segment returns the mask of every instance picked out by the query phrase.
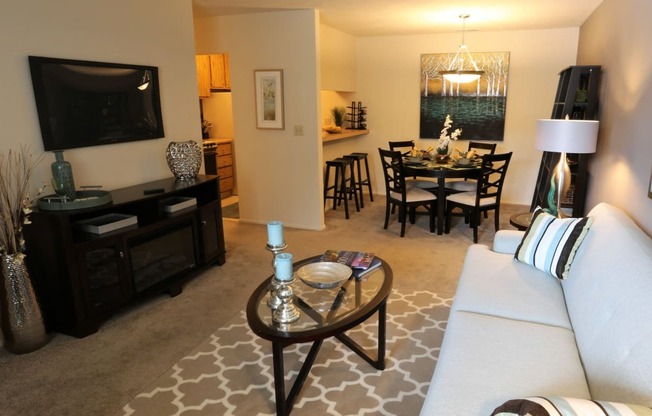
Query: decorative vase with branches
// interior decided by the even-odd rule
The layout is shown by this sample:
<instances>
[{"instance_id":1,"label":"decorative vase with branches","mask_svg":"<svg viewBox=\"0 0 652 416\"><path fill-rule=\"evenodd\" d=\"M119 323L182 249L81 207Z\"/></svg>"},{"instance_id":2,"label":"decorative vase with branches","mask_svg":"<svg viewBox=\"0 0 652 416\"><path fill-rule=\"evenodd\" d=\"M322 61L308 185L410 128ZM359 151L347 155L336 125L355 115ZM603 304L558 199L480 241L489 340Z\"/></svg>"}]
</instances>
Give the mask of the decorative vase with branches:
<instances>
[{"instance_id":1,"label":"decorative vase with branches","mask_svg":"<svg viewBox=\"0 0 652 416\"><path fill-rule=\"evenodd\" d=\"M29 217L31 213L30 182L34 169L41 157L34 162L27 146L22 146L19 152L9 150L7 155L0 153L0 255L2 259L2 285L0 285L0 324L4 338L4 348L13 353L23 353L35 351L48 341L41 313L25 263L25 243L23 235L24 226L30 224ZM38 190L39 195L44 189L45 185Z\"/></svg>"}]
</instances>

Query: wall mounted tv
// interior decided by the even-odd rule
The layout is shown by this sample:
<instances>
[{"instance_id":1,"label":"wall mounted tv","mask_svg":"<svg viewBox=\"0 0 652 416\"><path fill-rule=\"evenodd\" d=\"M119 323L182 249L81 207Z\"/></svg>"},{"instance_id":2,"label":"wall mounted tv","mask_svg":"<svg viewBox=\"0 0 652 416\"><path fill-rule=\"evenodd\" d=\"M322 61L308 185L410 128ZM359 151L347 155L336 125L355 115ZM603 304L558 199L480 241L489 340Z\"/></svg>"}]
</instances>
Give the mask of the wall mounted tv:
<instances>
[{"instance_id":1,"label":"wall mounted tv","mask_svg":"<svg viewBox=\"0 0 652 416\"><path fill-rule=\"evenodd\" d=\"M42 137L45 150L59 150L141 140L152 139L164 137L160 101L158 67L29 56L29 64Z\"/></svg>"}]
</instances>

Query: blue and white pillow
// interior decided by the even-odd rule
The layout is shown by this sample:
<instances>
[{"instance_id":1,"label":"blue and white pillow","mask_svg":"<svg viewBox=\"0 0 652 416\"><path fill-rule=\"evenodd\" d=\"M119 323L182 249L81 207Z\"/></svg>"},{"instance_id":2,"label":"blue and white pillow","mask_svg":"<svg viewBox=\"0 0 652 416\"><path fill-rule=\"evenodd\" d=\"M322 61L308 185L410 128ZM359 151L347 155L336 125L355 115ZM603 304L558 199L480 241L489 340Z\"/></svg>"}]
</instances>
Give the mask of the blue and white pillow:
<instances>
[{"instance_id":1,"label":"blue and white pillow","mask_svg":"<svg viewBox=\"0 0 652 416\"><path fill-rule=\"evenodd\" d=\"M535 267L560 279L566 278L575 254L591 225L592 219L588 217L559 219L547 213L542 208L538 207L534 211L531 223L516 251L515 258L519 261Z\"/></svg>"},{"instance_id":2,"label":"blue and white pillow","mask_svg":"<svg viewBox=\"0 0 652 416\"><path fill-rule=\"evenodd\" d=\"M504 403L495 409L491 416L652 416L652 409L648 407L638 405L564 397L541 397L532 397L510 400Z\"/></svg>"}]
</instances>

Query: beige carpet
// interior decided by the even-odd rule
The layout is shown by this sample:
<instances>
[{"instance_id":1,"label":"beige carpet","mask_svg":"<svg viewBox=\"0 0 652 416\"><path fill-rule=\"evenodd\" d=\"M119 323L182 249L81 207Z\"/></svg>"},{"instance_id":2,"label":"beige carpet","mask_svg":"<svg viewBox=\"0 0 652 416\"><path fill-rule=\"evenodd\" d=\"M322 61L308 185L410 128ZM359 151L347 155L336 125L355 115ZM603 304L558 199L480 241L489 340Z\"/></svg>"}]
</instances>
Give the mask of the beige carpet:
<instances>
[{"instance_id":1,"label":"beige carpet","mask_svg":"<svg viewBox=\"0 0 652 416\"><path fill-rule=\"evenodd\" d=\"M49 344L36 352L24 355L12 355L0 349L0 414L9 416L20 415L115 415L176 363L243 310L249 296L262 280L271 274L271 254L264 249L266 238L266 227L224 219L227 252L225 265L209 269L185 283L182 294L174 298L159 295L124 309L102 325L97 333L82 339L54 334ZM321 253L328 248L374 252L390 263L394 271L394 287L399 294L414 291L431 291L444 298L453 296L466 250L472 242L472 231L457 218L449 236L428 233L426 217L419 217L416 224L408 225L405 238L398 237L399 225L393 220L389 230L383 230L384 198L377 195L373 203L366 199L364 210L352 213L350 221L345 220L342 210L326 212L326 231L286 229L285 236L289 251L298 259ZM490 244L493 239L493 218L490 214L480 233L480 243ZM522 206L504 206L501 218L502 228L509 228L509 215L523 210ZM417 415L420 406L405 408L404 415Z\"/></svg>"},{"instance_id":2,"label":"beige carpet","mask_svg":"<svg viewBox=\"0 0 652 416\"><path fill-rule=\"evenodd\" d=\"M443 298L432 292L414 292L400 293L394 290L388 302L386 369L379 372L339 342L330 338L325 341L307 380L292 411L292 415L330 415L335 416L369 414L404 415L406 410L419 408L424 399L438 355L452 298ZM126 406L121 414L139 416L204 415L275 415L271 343L259 338L249 329L244 311L218 330ZM311 344L292 345L285 350L286 384L294 381ZM377 321L375 317L347 333L363 345L376 346Z\"/></svg>"}]
</instances>

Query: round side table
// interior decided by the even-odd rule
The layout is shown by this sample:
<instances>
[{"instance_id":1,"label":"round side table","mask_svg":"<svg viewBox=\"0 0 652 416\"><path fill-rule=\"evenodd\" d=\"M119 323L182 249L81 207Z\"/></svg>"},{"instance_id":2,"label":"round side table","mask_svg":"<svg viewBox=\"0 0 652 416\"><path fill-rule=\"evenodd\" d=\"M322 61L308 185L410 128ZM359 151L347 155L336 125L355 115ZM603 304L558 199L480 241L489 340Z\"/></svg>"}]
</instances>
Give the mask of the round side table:
<instances>
[{"instance_id":1,"label":"round side table","mask_svg":"<svg viewBox=\"0 0 652 416\"><path fill-rule=\"evenodd\" d=\"M528 212L524 213L519 213L515 214L510 217L510 224L515 227L519 230L523 231L527 229L530 224L532 216L532 212Z\"/></svg>"}]
</instances>

